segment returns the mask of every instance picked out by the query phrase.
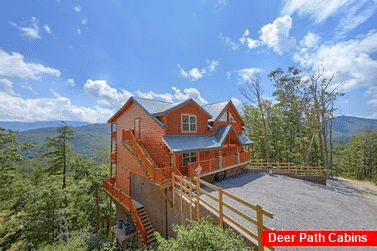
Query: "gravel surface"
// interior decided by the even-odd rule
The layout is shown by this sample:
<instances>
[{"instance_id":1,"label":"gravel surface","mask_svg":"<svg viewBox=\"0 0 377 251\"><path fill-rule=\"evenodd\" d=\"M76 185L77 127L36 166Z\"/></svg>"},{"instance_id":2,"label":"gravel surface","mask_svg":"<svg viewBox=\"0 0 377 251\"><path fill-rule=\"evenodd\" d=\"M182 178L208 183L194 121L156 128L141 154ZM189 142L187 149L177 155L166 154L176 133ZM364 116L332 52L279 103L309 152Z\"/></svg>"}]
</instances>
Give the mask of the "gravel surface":
<instances>
[{"instance_id":1,"label":"gravel surface","mask_svg":"<svg viewBox=\"0 0 377 251\"><path fill-rule=\"evenodd\" d=\"M265 216L265 224L271 228L278 229L348 229L352 230L357 229L361 230L366 229L377 229L377 187L373 185L366 187L359 183L344 179L328 180L326 186L281 175L269 175L264 173L254 172L247 172L236 177L220 182L214 184L252 203L261 205L264 209L269 211L274 214L274 219L270 220ZM295 248L278 248L278 250L377 250L377 247L369 247L365 248L355 247L315 247L305 248L301 247ZM242 208L236 206L242 210L248 210ZM228 203L234 203L228 200Z\"/></svg>"}]
</instances>

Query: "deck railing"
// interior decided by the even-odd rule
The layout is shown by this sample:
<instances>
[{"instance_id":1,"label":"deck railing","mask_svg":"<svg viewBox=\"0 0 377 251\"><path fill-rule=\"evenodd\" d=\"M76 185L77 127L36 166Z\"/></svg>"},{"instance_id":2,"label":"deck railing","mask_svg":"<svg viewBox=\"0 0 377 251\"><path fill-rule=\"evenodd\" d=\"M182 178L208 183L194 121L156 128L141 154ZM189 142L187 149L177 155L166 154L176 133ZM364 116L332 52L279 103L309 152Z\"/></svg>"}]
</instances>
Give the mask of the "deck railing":
<instances>
[{"instance_id":1,"label":"deck railing","mask_svg":"<svg viewBox=\"0 0 377 251\"><path fill-rule=\"evenodd\" d=\"M218 222L221 227L223 227L225 223L233 228L253 242L258 245L258 250L264 250L262 243L262 230L272 230L264 224L263 215L273 219L273 214L265 210L259 205L255 205L226 191L221 188L204 181L197 177L194 177L193 182L177 175L173 175L173 202L175 203L176 192L180 198L180 211L183 212L183 198L188 201L189 207L189 214L188 216L191 221L194 218L198 219L201 217L200 206L201 205L213 211L215 216L218 217ZM233 215L237 215L250 224L257 230L254 232L239 220L235 219ZM211 193L201 187L207 187L215 191L215 193ZM242 211L238 209L240 205L247 208L246 210ZM247 214L243 211L252 212L252 215ZM266 247L272 250L276 250L272 247Z\"/></svg>"},{"instance_id":2,"label":"deck railing","mask_svg":"<svg viewBox=\"0 0 377 251\"><path fill-rule=\"evenodd\" d=\"M237 155L232 155L228 156L223 156L222 159L222 167L227 167L238 163L237 159Z\"/></svg>"},{"instance_id":3,"label":"deck railing","mask_svg":"<svg viewBox=\"0 0 377 251\"><path fill-rule=\"evenodd\" d=\"M138 231L140 236L145 244L147 244L147 233L141 221L140 217L133 201L131 197L123 192L118 188L113 185L108 181L107 180L103 180L103 186L104 190L116 200L121 203L123 204L130 210L134 217L135 222L134 222Z\"/></svg>"},{"instance_id":4,"label":"deck railing","mask_svg":"<svg viewBox=\"0 0 377 251\"><path fill-rule=\"evenodd\" d=\"M246 162L250 161L250 156L249 152L241 152L236 155L223 156L221 159L221 168L219 168L219 158L215 158L211 159L196 161L198 162L189 163L187 164L188 176L189 177L193 177L197 175L195 169L199 166L202 168L201 173L202 174L227 167L234 165L246 163Z\"/></svg>"},{"instance_id":5,"label":"deck railing","mask_svg":"<svg viewBox=\"0 0 377 251\"><path fill-rule=\"evenodd\" d=\"M326 175L326 171L324 167L322 166L310 166L300 165L292 163L286 162L287 163L279 162L268 162L264 160L258 159L254 159L250 161L250 168L258 168L267 169L268 167L272 167L273 172L292 174L299 176L313 175L315 176Z\"/></svg>"}]
</instances>

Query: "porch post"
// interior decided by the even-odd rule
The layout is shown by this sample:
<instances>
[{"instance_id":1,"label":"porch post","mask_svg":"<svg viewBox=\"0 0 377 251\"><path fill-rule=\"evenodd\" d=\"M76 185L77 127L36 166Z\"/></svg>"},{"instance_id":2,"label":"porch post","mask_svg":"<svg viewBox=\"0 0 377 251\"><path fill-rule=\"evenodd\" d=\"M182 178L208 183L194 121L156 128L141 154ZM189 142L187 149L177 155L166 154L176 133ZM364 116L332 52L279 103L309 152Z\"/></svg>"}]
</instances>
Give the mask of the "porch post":
<instances>
[{"instance_id":1,"label":"porch post","mask_svg":"<svg viewBox=\"0 0 377 251\"><path fill-rule=\"evenodd\" d=\"M239 165L240 161L240 153L241 152L237 151L237 162Z\"/></svg>"},{"instance_id":2,"label":"porch post","mask_svg":"<svg viewBox=\"0 0 377 251\"><path fill-rule=\"evenodd\" d=\"M222 169L222 150L221 147L218 151L218 169Z\"/></svg>"}]
</instances>

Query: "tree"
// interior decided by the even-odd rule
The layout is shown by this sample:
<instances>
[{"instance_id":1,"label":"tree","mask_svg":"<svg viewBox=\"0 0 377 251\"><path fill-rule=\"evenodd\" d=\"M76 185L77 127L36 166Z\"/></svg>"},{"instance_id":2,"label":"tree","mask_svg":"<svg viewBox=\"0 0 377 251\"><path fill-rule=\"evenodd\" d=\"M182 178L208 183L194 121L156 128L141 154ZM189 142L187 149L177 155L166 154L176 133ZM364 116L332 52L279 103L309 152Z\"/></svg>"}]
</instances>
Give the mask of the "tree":
<instances>
[{"instance_id":1,"label":"tree","mask_svg":"<svg viewBox=\"0 0 377 251\"><path fill-rule=\"evenodd\" d=\"M52 164L48 171L50 175L63 174L62 186L62 190L66 188L66 183L68 156L71 151L71 147L67 144L70 140L76 138L73 129L69 126L62 122L62 126L57 129L57 135L54 137L48 137L45 145L43 145L49 149L49 151L43 155L49 157L50 157Z\"/></svg>"},{"instance_id":2,"label":"tree","mask_svg":"<svg viewBox=\"0 0 377 251\"><path fill-rule=\"evenodd\" d=\"M0 195L3 201L7 200L11 195L9 192L9 185L13 182L14 176L14 163L22 161L24 158L20 151L25 150L32 145L29 143L19 143L14 132L10 130L7 130L0 128Z\"/></svg>"},{"instance_id":3,"label":"tree","mask_svg":"<svg viewBox=\"0 0 377 251\"><path fill-rule=\"evenodd\" d=\"M251 248L246 245L242 238L230 229L223 230L220 226L215 225L205 218L198 221L192 221L188 226L178 225L173 226L173 228L177 233L176 238L172 238L165 240L159 233L155 232L158 245L157 250L162 251L166 251L197 250L235 250L251 250Z\"/></svg>"},{"instance_id":4,"label":"tree","mask_svg":"<svg viewBox=\"0 0 377 251\"><path fill-rule=\"evenodd\" d=\"M259 109L260 115L262 120L264 133L265 157L266 160L269 161L269 144L267 128L268 128L267 123L266 113L264 105L263 94L263 89L260 84L260 79L258 74L254 74L248 73L246 86L241 89L241 94L246 98L254 105Z\"/></svg>"}]
</instances>

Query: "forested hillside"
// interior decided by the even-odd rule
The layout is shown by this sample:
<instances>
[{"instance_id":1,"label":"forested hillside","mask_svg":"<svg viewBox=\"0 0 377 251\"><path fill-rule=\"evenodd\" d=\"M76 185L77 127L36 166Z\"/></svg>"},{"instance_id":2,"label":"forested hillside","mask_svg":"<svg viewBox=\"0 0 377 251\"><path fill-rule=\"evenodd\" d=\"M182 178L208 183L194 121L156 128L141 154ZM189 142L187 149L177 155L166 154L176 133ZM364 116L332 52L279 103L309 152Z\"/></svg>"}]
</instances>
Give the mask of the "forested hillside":
<instances>
[{"instance_id":1,"label":"forested hillside","mask_svg":"<svg viewBox=\"0 0 377 251\"><path fill-rule=\"evenodd\" d=\"M254 142L252 149L252 158L265 159L269 161L292 162L305 165L324 166L329 173L334 172L339 175L361 179L368 179L377 181L377 158L376 154L377 148L375 133L373 129L377 128L377 120L371 120L346 116L334 117L335 111L334 104L338 97L343 94L339 92L337 83L332 83L332 78L325 78L322 68L309 75L302 74L298 68L290 67L286 73L280 68L268 74L268 78L274 82L274 92L275 102L265 99L263 95L263 85L258 75L250 75L247 82L240 91L248 101L243 107L243 117L247 127L247 134ZM334 142L347 145L335 145Z\"/></svg>"},{"instance_id":2,"label":"forested hillside","mask_svg":"<svg viewBox=\"0 0 377 251\"><path fill-rule=\"evenodd\" d=\"M75 133L77 137L69 142L69 144L73 149L77 153L87 156L91 156L98 152L109 148L109 126L105 123L100 123L96 124L91 124L83 126L74 127ZM56 133L56 127L50 127L48 128L42 128L19 132L17 134L17 139L21 142L30 142L34 144L34 147L30 149L26 154L28 157L32 157L36 156L44 151L43 146L44 143L48 137L53 137Z\"/></svg>"},{"instance_id":3,"label":"forested hillside","mask_svg":"<svg viewBox=\"0 0 377 251\"><path fill-rule=\"evenodd\" d=\"M109 201L102 189L102 180L108 178L108 158L109 152L106 150L84 157L76 152L66 143L73 140L78 140L77 135L72 128L64 125L58 128L49 129L49 138L39 142L45 145L44 153L30 158L25 158L22 153L32 146L28 143L21 143L11 131L0 130L0 195L1 199L0 210L0 250L112 250L114 246L108 236L109 224L113 225L115 221L109 222Z\"/></svg>"}]
</instances>

